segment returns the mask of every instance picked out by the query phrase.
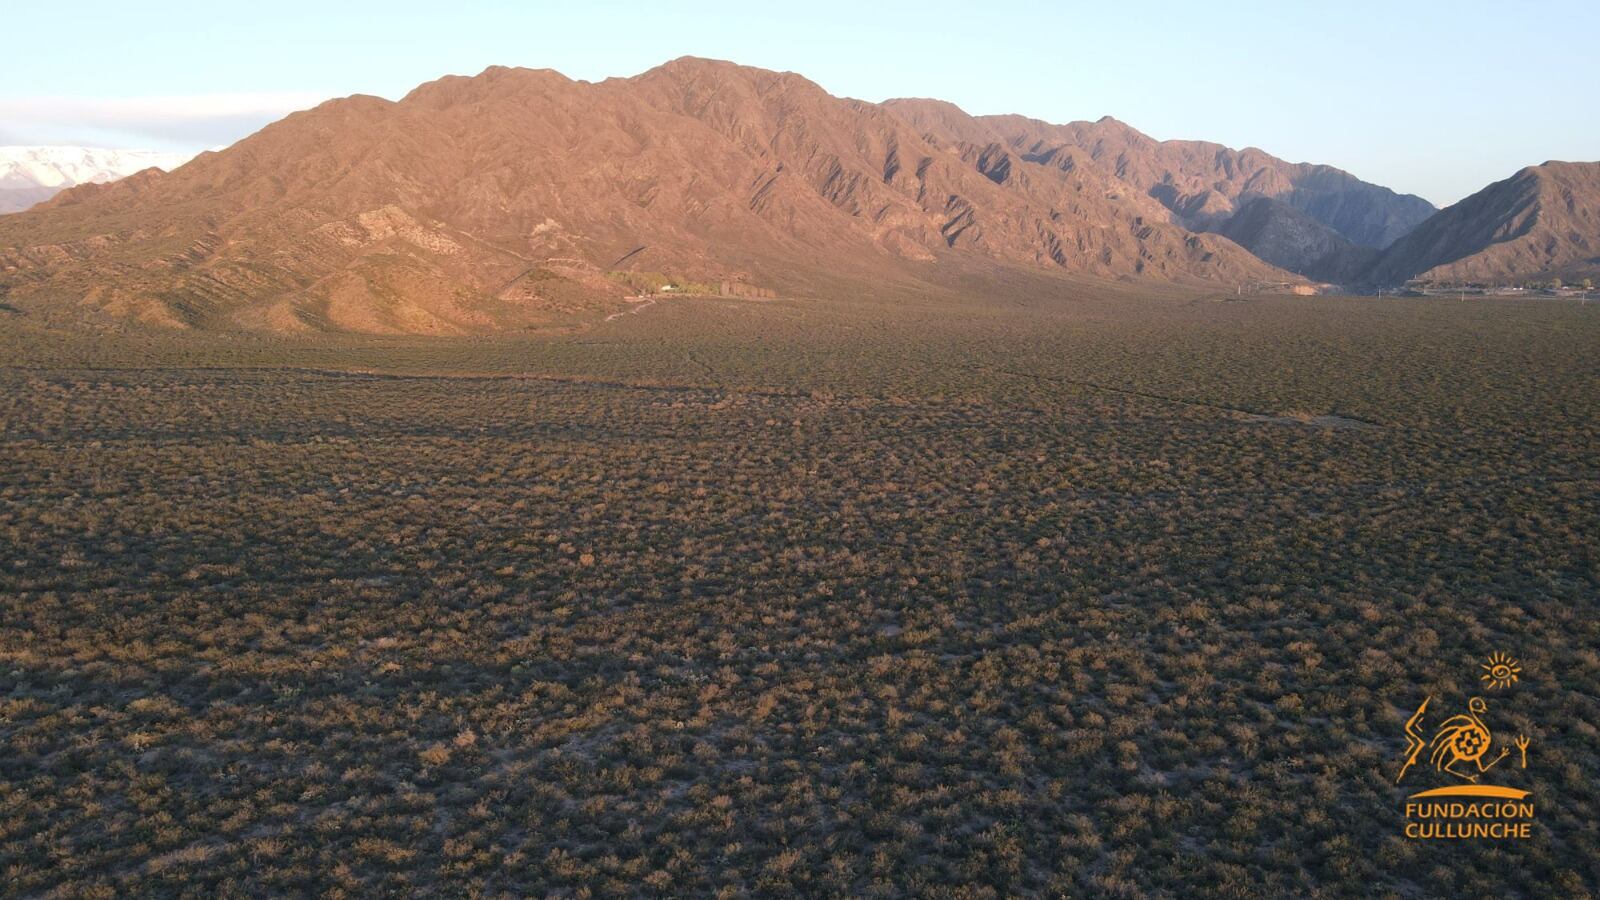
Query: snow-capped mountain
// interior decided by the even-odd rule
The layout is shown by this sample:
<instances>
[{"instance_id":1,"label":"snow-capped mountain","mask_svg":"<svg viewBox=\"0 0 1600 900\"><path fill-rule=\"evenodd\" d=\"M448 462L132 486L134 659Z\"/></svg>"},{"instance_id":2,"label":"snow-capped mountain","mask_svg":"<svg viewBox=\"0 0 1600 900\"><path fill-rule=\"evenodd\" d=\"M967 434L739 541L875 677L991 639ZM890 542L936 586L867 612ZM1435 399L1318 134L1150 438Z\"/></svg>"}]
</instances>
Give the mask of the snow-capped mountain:
<instances>
[{"instance_id":1,"label":"snow-capped mountain","mask_svg":"<svg viewBox=\"0 0 1600 900\"><path fill-rule=\"evenodd\" d=\"M154 166L168 171L188 161L192 154L63 146L0 146L0 213L21 211L69 187L85 183L105 183Z\"/></svg>"}]
</instances>

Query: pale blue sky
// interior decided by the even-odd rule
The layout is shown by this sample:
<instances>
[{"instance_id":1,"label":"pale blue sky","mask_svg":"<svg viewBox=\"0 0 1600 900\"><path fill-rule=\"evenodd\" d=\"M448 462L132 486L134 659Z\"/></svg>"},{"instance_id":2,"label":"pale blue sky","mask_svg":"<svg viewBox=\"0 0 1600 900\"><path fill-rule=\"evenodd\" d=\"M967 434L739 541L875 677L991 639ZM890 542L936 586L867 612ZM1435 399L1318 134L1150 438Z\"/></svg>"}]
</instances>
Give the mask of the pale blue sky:
<instances>
[{"instance_id":1,"label":"pale blue sky","mask_svg":"<svg viewBox=\"0 0 1600 900\"><path fill-rule=\"evenodd\" d=\"M7 3L0 61L0 142L195 149L234 141L285 111L329 97L365 92L393 98L444 73L473 74L492 64L548 67L585 80L634 74L682 54L705 56L803 73L833 93L876 101L896 96L935 96L977 113L1017 112L1056 122L1113 115L1158 138L1192 138L1263 149L1290 160L1325 162L1443 205L1546 158L1600 160L1600 0L1231 3L1226 0L1057 3L751 2L354 2L282 0L260 4L78 0L72 4Z\"/></svg>"}]
</instances>

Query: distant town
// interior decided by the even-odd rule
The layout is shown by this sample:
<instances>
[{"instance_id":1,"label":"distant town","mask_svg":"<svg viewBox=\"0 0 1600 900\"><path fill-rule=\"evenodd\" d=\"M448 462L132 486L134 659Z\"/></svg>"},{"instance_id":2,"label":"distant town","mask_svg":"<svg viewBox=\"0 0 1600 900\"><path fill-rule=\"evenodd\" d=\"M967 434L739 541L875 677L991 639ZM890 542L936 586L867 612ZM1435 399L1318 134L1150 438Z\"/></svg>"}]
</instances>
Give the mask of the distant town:
<instances>
[{"instance_id":1,"label":"distant town","mask_svg":"<svg viewBox=\"0 0 1600 900\"><path fill-rule=\"evenodd\" d=\"M1584 278L1572 284L1557 278L1545 281L1532 281L1520 284L1449 283L1426 281L1412 281L1394 293L1401 296L1443 296L1464 295L1487 296L1536 296L1587 299L1595 290L1594 278Z\"/></svg>"}]
</instances>

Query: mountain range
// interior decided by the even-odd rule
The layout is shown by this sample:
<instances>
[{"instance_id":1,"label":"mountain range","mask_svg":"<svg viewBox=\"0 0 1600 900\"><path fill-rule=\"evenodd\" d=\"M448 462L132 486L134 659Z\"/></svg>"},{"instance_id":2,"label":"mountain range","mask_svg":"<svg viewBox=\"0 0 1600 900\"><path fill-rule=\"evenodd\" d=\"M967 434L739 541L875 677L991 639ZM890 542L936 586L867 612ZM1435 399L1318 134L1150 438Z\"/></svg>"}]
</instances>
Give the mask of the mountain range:
<instances>
[{"instance_id":1,"label":"mountain range","mask_svg":"<svg viewBox=\"0 0 1600 900\"><path fill-rule=\"evenodd\" d=\"M1218 144L1195 141L1157 141L1111 117L1059 126L1015 115L972 117L943 100L890 100L884 105L920 127L931 140L955 140L1029 163L1071 171L1086 167L1099 170L1163 204L1174 222L1193 232L1222 233L1266 262L1320 281L1345 281L1358 274L1388 245L1437 211L1428 201L1368 183L1332 166L1289 163L1254 148L1237 151Z\"/></svg>"},{"instance_id":2,"label":"mountain range","mask_svg":"<svg viewBox=\"0 0 1600 900\"><path fill-rule=\"evenodd\" d=\"M168 174L152 168L116 182L73 187L23 214L0 217L0 298L11 309L65 321L129 319L168 326L291 332L305 330L447 334L527 327L617 304L638 273L659 273L684 283L729 283L797 292L828 284L940 283L1025 268L1072 278L1144 280L1200 285L1356 283L1376 272L1397 280L1423 273L1580 266L1594 230L1593 164L1582 164L1443 211L1330 167L1289 163L1258 150L1150 138L1115 120L1055 125L1015 116L972 116L940 100L895 100L880 104L835 97L799 75L685 57L631 78L582 83L548 70L492 68L475 77L449 76L421 86L397 102L358 95L295 113L220 152L207 152ZM1506 256L1496 238L1510 228L1528 249ZM1546 230L1573 228L1550 250ZM1501 261L1480 267L1467 259L1486 253ZM1554 204L1571 207L1556 224ZM1504 225L1478 225L1511 214Z\"/></svg>"},{"instance_id":3,"label":"mountain range","mask_svg":"<svg viewBox=\"0 0 1600 900\"><path fill-rule=\"evenodd\" d=\"M70 187L81 184L110 182L151 167L170 170L185 163L193 154L64 146L2 146L0 150L0 214L24 210Z\"/></svg>"}]
</instances>

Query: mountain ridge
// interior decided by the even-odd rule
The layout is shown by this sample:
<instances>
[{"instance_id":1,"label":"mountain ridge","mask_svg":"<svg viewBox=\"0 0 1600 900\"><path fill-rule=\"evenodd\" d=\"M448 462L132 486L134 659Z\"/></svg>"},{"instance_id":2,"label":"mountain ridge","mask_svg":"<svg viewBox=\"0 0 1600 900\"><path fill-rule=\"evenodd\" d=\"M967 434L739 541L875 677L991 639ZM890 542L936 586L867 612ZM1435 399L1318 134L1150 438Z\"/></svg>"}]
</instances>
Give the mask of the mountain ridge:
<instances>
[{"instance_id":1,"label":"mountain ridge","mask_svg":"<svg viewBox=\"0 0 1600 900\"><path fill-rule=\"evenodd\" d=\"M1343 170L1326 164L1288 162L1252 146L1238 150L1214 142L1187 140L1157 141L1109 114L1097 120L1054 124L1019 114L970 116L946 101L930 101L937 105L937 119L947 127L956 113L980 123L1024 155L1067 166L1093 161L1120 179L1160 200L1186 228L1212 232L1245 202L1258 195L1284 201L1345 236L1355 245L1382 248L1437 211L1427 200L1363 181ZM884 105L904 111L912 120L929 115L928 100L894 99Z\"/></svg>"},{"instance_id":2,"label":"mountain ridge","mask_svg":"<svg viewBox=\"0 0 1600 900\"><path fill-rule=\"evenodd\" d=\"M43 207L0 223L0 288L16 308L97 313L167 326L446 334L528 327L617 301L623 291L606 270L617 259L696 280L734 280L793 288L813 274L936 280L987 266L1041 268L1072 276L1190 281L1294 280L1225 239L1193 234L1164 220L1157 205L1073 173L1038 173L1001 184L958 151L930 146L900 118L875 103L833 97L802 76L685 57L629 78L580 83L552 71L493 67L476 76L449 76L419 86L398 101L354 95L290 115L221 152L203 154L174 172L65 193Z\"/></svg>"},{"instance_id":3,"label":"mountain ridge","mask_svg":"<svg viewBox=\"0 0 1600 900\"><path fill-rule=\"evenodd\" d=\"M1366 277L1374 283L1396 283L1409 280L1498 283L1518 282L1535 278L1600 276L1600 162L1548 161L1540 165L1525 167L1507 179L1495 182L1435 215L1384 252Z\"/></svg>"}]
</instances>

